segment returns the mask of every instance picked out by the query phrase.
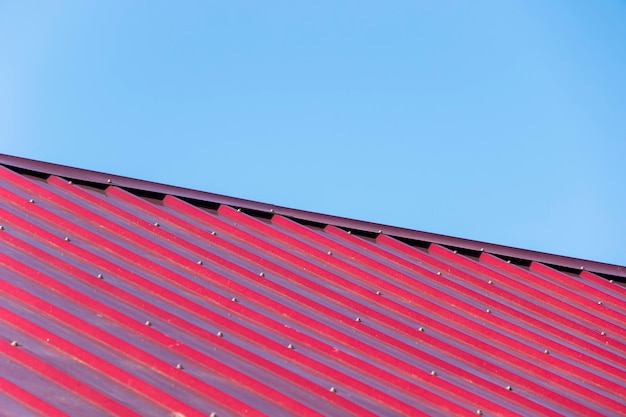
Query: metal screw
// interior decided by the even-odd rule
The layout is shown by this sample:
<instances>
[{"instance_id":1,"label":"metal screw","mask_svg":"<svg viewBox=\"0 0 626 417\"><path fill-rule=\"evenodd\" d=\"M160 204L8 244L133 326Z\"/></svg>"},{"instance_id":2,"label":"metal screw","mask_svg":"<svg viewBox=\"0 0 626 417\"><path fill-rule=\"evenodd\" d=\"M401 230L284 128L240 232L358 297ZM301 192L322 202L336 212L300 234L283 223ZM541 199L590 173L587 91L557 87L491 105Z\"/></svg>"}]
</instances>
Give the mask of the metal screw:
<instances>
[{"instance_id":1,"label":"metal screw","mask_svg":"<svg viewBox=\"0 0 626 417\"><path fill-rule=\"evenodd\" d=\"M181 369L181 370L183 369L183 365L181 364L177 364L176 367L177 369Z\"/></svg>"},{"instance_id":2,"label":"metal screw","mask_svg":"<svg viewBox=\"0 0 626 417\"><path fill-rule=\"evenodd\" d=\"M241 208L239 208L238 207L237 212L241 212Z\"/></svg>"},{"instance_id":3,"label":"metal screw","mask_svg":"<svg viewBox=\"0 0 626 417\"><path fill-rule=\"evenodd\" d=\"M508 391L512 391L512 387L509 385L510 386L506 386L506 390Z\"/></svg>"},{"instance_id":4,"label":"metal screw","mask_svg":"<svg viewBox=\"0 0 626 417\"><path fill-rule=\"evenodd\" d=\"M215 231L211 231L210 234L212 235L216 235L216 232Z\"/></svg>"},{"instance_id":5,"label":"metal screw","mask_svg":"<svg viewBox=\"0 0 626 417\"><path fill-rule=\"evenodd\" d=\"M435 376L437 376L437 372L433 370L433 371L430 372L430 375Z\"/></svg>"},{"instance_id":6,"label":"metal screw","mask_svg":"<svg viewBox=\"0 0 626 417\"><path fill-rule=\"evenodd\" d=\"M270 209L269 211L270 213L274 213L274 209Z\"/></svg>"},{"instance_id":7,"label":"metal screw","mask_svg":"<svg viewBox=\"0 0 626 417\"><path fill-rule=\"evenodd\" d=\"M490 284L493 284L493 282L494 281L490 280L489 279L488 284L492 285Z\"/></svg>"},{"instance_id":8,"label":"metal screw","mask_svg":"<svg viewBox=\"0 0 626 417\"><path fill-rule=\"evenodd\" d=\"M606 336L606 332L604 331L602 331L601 334L602 336Z\"/></svg>"},{"instance_id":9,"label":"metal screw","mask_svg":"<svg viewBox=\"0 0 626 417\"><path fill-rule=\"evenodd\" d=\"M544 352L545 354L549 354L550 353L548 349L545 349Z\"/></svg>"},{"instance_id":10,"label":"metal screw","mask_svg":"<svg viewBox=\"0 0 626 417\"><path fill-rule=\"evenodd\" d=\"M236 302L239 300L235 297L232 297L231 300L232 302Z\"/></svg>"},{"instance_id":11,"label":"metal screw","mask_svg":"<svg viewBox=\"0 0 626 417\"><path fill-rule=\"evenodd\" d=\"M70 179L67 183L70 185L72 185L72 181Z\"/></svg>"},{"instance_id":12,"label":"metal screw","mask_svg":"<svg viewBox=\"0 0 626 417\"><path fill-rule=\"evenodd\" d=\"M351 234L353 233L349 230L348 229L347 234Z\"/></svg>"},{"instance_id":13,"label":"metal screw","mask_svg":"<svg viewBox=\"0 0 626 417\"><path fill-rule=\"evenodd\" d=\"M507 260L507 263L510 264L511 262L511 260Z\"/></svg>"},{"instance_id":14,"label":"metal screw","mask_svg":"<svg viewBox=\"0 0 626 417\"><path fill-rule=\"evenodd\" d=\"M14 347L18 347L19 345L20 344L16 341L14 340L10 342L10 345Z\"/></svg>"},{"instance_id":15,"label":"metal screw","mask_svg":"<svg viewBox=\"0 0 626 417\"><path fill-rule=\"evenodd\" d=\"M603 302L602 301L598 301L597 304L599 305L603 305Z\"/></svg>"},{"instance_id":16,"label":"metal screw","mask_svg":"<svg viewBox=\"0 0 626 417\"><path fill-rule=\"evenodd\" d=\"M456 254L459 252L456 250L454 250L453 253Z\"/></svg>"},{"instance_id":17,"label":"metal screw","mask_svg":"<svg viewBox=\"0 0 626 417\"><path fill-rule=\"evenodd\" d=\"M264 272L260 272L259 275L259 276L264 277L265 276Z\"/></svg>"},{"instance_id":18,"label":"metal screw","mask_svg":"<svg viewBox=\"0 0 626 417\"><path fill-rule=\"evenodd\" d=\"M200 261L197 261L198 266L199 265L203 265L203 261L202 260L198 260Z\"/></svg>"},{"instance_id":19,"label":"metal screw","mask_svg":"<svg viewBox=\"0 0 626 417\"><path fill-rule=\"evenodd\" d=\"M219 337L223 337L223 333L220 331L219 331L215 334Z\"/></svg>"},{"instance_id":20,"label":"metal screw","mask_svg":"<svg viewBox=\"0 0 626 417\"><path fill-rule=\"evenodd\" d=\"M382 229L379 229L377 233L380 234L382 234Z\"/></svg>"},{"instance_id":21,"label":"metal screw","mask_svg":"<svg viewBox=\"0 0 626 417\"><path fill-rule=\"evenodd\" d=\"M293 344L289 343L287 346L288 349L294 349L294 348Z\"/></svg>"},{"instance_id":22,"label":"metal screw","mask_svg":"<svg viewBox=\"0 0 626 417\"><path fill-rule=\"evenodd\" d=\"M383 294L379 291L376 291L375 293L376 295L380 295Z\"/></svg>"},{"instance_id":23,"label":"metal screw","mask_svg":"<svg viewBox=\"0 0 626 417\"><path fill-rule=\"evenodd\" d=\"M439 270L437 273L438 276L441 276L442 274Z\"/></svg>"},{"instance_id":24,"label":"metal screw","mask_svg":"<svg viewBox=\"0 0 626 417\"><path fill-rule=\"evenodd\" d=\"M0 230L4 230L4 226L0 226Z\"/></svg>"},{"instance_id":25,"label":"metal screw","mask_svg":"<svg viewBox=\"0 0 626 417\"><path fill-rule=\"evenodd\" d=\"M98 274L97 275L98 280L99 279L103 279L103 275L100 273Z\"/></svg>"},{"instance_id":26,"label":"metal screw","mask_svg":"<svg viewBox=\"0 0 626 417\"><path fill-rule=\"evenodd\" d=\"M486 313L491 313L491 310L490 309L486 309Z\"/></svg>"},{"instance_id":27,"label":"metal screw","mask_svg":"<svg viewBox=\"0 0 626 417\"><path fill-rule=\"evenodd\" d=\"M144 323L146 326L151 326L152 325L150 321L149 320Z\"/></svg>"},{"instance_id":28,"label":"metal screw","mask_svg":"<svg viewBox=\"0 0 626 417\"><path fill-rule=\"evenodd\" d=\"M480 252L484 252L484 248L480 248Z\"/></svg>"},{"instance_id":29,"label":"metal screw","mask_svg":"<svg viewBox=\"0 0 626 417\"><path fill-rule=\"evenodd\" d=\"M483 412L479 409L477 409L476 412L477 415L483 415Z\"/></svg>"},{"instance_id":30,"label":"metal screw","mask_svg":"<svg viewBox=\"0 0 626 417\"><path fill-rule=\"evenodd\" d=\"M612 279L608 281L611 283L612 283L615 281Z\"/></svg>"},{"instance_id":31,"label":"metal screw","mask_svg":"<svg viewBox=\"0 0 626 417\"><path fill-rule=\"evenodd\" d=\"M337 391L338 390L334 387L330 387L329 391L333 393L336 393Z\"/></svg>"},{"instance_id":32,"label":"metal screw","mask_svg":"<svg viewBox=\"0 0 626 417\"><path fill-rule=\"evenodd\" d=\"M362 322L361 318L357 317L355 319L356 322Z\"/></svg>"},{"instance_id":33,"label":"metal screw","mask_svg":"<svg viewBox=\"0 0 626 417\"><path fill-rule=\"evenodd\" d=\"M424 332L425 328L424 330L424 327L419 327L418 330L420 332Z\"/></svg>"},{"instance_id":34,"label":"metal screw","mask_svg":"<svg viewBox=\"0 0 626 417\"><path fill-rule=\"evenodd\" d=\"M157 222L155 222L154 225L156 227L160 227L160 224Z\"/></svg>"},{"instance_id":35,"label":"metal screw","mask_svg":"<svg viewBox=\"0 0 626 417\"><path fill-rule=\"evenodd\" d=\"M112 183L112 180L111 179L107 179L107 183L110 183L108 184Z\"/></svg>"},{"instance_id":36,"label":"metal screw","mask_svg":"<svg viewBox=\"0 0 626 417\"><path fill-rule=\"evenodd\" d=\"M69 242L70 240L70 239L67 235L64 239L65 241Z\"/></svg>"},{"instance_id":37,"label":"metal screw","mask_svg":"<svg viewBox=\"0 0 626 417\"><path fill-rule=\"evenodd\" d=\"M29 203L35 203L35 200L33 199L29 199Z\"/></svg>"},{"instance_id":38,"label":"metal screw","mask_svg":"<svg viewBox=\"0 0 626 417\"><path fill-rule=\"evenodd\" d=\"M210 417L218 417L217 413L215 412L211 412L209 416Z\"/></svg>"},{"instance_id":39,"label":"metal screw","mask_svg":"<svg viewBox=\"0 0 626 417\"><path fill-rule=\"evenodd\" d=\"M580 270L584 270L584 266L580 266Z\"/></svg>"},{"instance_id":40,"label":"metal screw","mask_svg":"<svg viewBox=\"0 0 626 417\"><path fill-rule=\"evenodd\" d=\"M332 251L328 251L327 253L328 255L332 255Z\"/></svg>"}]
</instances>

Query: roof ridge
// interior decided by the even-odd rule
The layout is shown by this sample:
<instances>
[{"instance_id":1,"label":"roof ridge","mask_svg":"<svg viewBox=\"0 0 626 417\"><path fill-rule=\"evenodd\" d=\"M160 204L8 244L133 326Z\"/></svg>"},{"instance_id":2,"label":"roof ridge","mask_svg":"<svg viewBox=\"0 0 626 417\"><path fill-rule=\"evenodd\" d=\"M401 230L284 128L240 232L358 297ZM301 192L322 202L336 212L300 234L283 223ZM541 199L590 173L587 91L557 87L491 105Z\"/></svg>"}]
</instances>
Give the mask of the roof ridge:
<instances>
[{"instance_id":1,"label":"roof ridge","mask_svg":"<svg viewBox=\"0 0 626 417\"><path fill-rule=\"evenodd\" d=\"M4 154L0 154L0 164L9 168L27 171L34 175L44 176L55 175L70 180L105 186L112 184L130 191L159 196L171 195L188 200L218 205L223 204L255 213L268 215L279 214L301 222L322 225L331 225L359 233L375 235L383 233L413 244L424 243L441 245L454 249L466 251L470 254L476 255L485 252L522 264L532 261L539 262L572 273L591 272L607 278L626 282L626 266L606 263L502 245L382 224L286 207L213 193L101 172Z\"/></svg>"}]
</instances>

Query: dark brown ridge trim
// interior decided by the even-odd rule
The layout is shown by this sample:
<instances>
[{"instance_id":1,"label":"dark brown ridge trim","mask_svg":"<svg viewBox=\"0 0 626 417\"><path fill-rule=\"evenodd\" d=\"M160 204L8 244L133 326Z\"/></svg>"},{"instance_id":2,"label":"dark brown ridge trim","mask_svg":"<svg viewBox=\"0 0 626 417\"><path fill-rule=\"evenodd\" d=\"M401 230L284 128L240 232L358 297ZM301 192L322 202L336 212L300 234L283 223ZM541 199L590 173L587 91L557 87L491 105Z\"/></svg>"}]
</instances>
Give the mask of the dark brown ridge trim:
<instances>
[{"instance_id":1,"label":"dark brown ridge trim","mask_svg":"<svg viewBox=\"0 0 626 417\"><path fill-rule=\"evenodd\" d=\"M540 262L567 272L574 273L584 270L598 274L608 279L615 279L621 282L626 282L626 266L621 266L506 246L386 225L284 207L211 193L120 176L2 154L0 154L0 164L13 169L21 170L40 177L51 175L59 176L70 180L88 183L100 188L109 184L116 185L136 194L157 197L169 194L212 207L222 204L260 214L265 213L264 217L274 213L289 217L299 222L322 225L332 225L372 236L381 233L399 238L406 242L422 247L430 242L477 255L483 251L508 259L532 261Z\"/></svg>"}]
</instances>

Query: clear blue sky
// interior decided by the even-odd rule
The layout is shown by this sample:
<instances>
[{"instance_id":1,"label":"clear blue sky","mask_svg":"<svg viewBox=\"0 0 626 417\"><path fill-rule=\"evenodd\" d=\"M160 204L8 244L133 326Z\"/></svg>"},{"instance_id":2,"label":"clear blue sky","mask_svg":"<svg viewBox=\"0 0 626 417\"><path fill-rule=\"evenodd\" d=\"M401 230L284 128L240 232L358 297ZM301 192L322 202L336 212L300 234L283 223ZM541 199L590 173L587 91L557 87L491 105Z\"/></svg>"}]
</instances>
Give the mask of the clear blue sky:
<instances>
[{"instance_id":1,"label":"clear blue sky","mask_svg":"<svg viewBox=\"0 0 626 417\"><path fill-rule=\"evenodd\" d=\"M624 1L412 1L247 2L227 1L170 2L112 1L0 1L0 152L297 208L449 235L623 265L626 261L626 5Z\"/></svg>"}]
</instances>

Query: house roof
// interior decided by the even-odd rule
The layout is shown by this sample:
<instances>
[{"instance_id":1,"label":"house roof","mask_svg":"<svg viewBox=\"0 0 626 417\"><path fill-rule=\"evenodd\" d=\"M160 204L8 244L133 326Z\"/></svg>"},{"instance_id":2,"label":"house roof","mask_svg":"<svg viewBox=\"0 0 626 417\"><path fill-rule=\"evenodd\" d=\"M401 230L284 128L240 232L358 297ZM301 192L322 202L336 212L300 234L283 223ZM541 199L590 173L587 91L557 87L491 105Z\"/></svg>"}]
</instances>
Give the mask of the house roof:
<instances>
[{"instance_id":1,"label":"house roof","mask_svg":"<svg viewBox=\"0 0 626 417\"><path fill-rule=\"evenodd\" d=\"M559 256L329 216L79 169L0 155L0 404L7 415L160 415L164 416L291 415L521 415L626 415L626 267Z\"/></svg>"}]
</instances>

